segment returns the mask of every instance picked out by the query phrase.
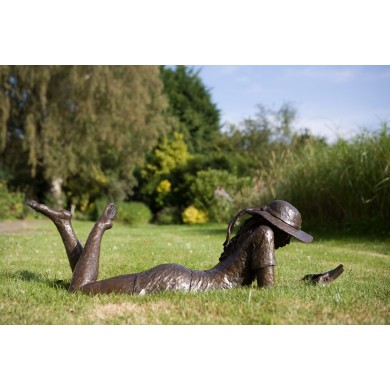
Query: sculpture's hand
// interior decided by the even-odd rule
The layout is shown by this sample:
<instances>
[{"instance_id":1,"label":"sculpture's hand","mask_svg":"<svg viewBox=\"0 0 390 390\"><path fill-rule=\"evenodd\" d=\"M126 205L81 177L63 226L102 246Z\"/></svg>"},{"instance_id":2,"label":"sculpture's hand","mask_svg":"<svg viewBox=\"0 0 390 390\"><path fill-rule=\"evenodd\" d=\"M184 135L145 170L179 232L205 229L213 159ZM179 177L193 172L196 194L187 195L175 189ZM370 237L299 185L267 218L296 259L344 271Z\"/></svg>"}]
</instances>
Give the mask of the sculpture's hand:
<instances>
[{"instance_id":1,"label":"sculpture's hand","mask_svg":"<svg viewBox=\"0 0 390 390\"><path fill-rule=\"evenodd\" d=\"M344 269L342 264L341 264L334 269L333 269L321 274L309 274L303 277L302 281L307 281L314 284L328 284L332 282L336 279L343 273Z\"/></svg>"}]
</instances>

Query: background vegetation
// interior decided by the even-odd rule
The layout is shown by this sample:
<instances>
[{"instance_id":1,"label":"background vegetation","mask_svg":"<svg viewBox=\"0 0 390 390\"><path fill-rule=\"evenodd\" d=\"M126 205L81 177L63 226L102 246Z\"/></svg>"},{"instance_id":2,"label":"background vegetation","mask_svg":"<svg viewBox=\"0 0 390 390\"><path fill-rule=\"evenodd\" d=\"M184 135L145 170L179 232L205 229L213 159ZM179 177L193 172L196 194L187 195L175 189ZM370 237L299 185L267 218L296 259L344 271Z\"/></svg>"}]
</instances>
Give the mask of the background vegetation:
<instances>
[{"instance_id":1,"label":"background vegetation","mask_svg":"<svg viewBox=\"0 0 390 390\"><path fill-rule=\"evenodd\" d=\"M386 123L375 129L364 129L353 139L340 139L332 144L312 135L310 129L296 128L296 109L288 103L275 110L259 105L254 115L240 123L221 124L219 110L198 74L188 67L124 66L1 66L0 73L0 219L21 218L27 216L22 204L26 196L59 207L70 208L79 219L95 219L107 201L120 202L124 221L140 224L129 216L133 212L142 216L142 222L150 221L162 224L183 223L227 222L235 211L244 207L264 204L275 198L284 199L296 205L303 215L305 224L335 228L368 230L383 233L390 228L390 134Z\"/></svg>"}]
</instances>

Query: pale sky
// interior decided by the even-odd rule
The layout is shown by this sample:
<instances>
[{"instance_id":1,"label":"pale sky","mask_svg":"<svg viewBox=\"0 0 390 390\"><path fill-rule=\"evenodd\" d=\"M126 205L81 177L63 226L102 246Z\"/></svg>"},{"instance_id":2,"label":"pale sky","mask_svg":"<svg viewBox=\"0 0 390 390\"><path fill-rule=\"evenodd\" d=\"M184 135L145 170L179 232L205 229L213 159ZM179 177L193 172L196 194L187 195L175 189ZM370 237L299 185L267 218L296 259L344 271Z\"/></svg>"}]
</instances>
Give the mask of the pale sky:
<instances>
[{"instance_id":1,"label":"pale sky","mask_svg":"<svg viewBox=\"0 0 390 390\"><path fill-rule=\"evenodd\" d=\"M237 123L246 118L255 115L258 103L277 110L284 103L288 102L298 109L298 118L296 124L299 128L308 127L314 135L325 136L330 143L339 137L348 138L365 127L371 130L377 130L385 120L390 124L390 66L252 66L209 65L193 67L200 70L199 75L211 93L213 101L221 111L222 122L230 122Z\"/></svg>"}]
</instances>

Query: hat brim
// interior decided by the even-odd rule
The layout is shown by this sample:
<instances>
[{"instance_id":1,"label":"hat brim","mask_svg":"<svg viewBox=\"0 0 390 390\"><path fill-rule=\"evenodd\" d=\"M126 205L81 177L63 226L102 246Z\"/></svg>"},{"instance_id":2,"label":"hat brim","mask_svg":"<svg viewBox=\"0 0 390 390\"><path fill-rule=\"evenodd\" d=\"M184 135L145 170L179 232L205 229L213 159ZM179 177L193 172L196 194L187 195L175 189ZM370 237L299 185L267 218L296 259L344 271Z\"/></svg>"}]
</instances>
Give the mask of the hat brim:
<instances>
[{"instance_id":1,"label":"hat brim","mask_svg":"<svg viewBox=\"0 0 390 390\"><path fill-rule=\"evenodd\" d=\"M301 230L299 230L287 224L281 220L275 217L266 211L260 210L256 210L252 212L255 214L259 214L269 222L278 228L287 233L291 235L300 241L305 243L309 243L313 241L313 237L310 235Z\"/></svg>"}]
</instances>

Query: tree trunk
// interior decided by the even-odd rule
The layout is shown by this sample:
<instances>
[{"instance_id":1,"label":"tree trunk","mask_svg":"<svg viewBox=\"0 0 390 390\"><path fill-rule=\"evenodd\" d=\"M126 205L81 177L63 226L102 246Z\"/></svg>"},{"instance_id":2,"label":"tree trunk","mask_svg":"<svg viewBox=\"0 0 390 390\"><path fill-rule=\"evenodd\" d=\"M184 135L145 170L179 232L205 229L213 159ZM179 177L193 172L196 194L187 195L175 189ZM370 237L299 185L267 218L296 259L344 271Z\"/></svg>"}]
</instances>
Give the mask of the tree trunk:
<instances>
[{"instance_id":1,"label":"tree trunk","mask_svg":"<svg viewBox=\"0 0 390 390\"><path fill-rule=\"evenodd\" d=\"M54 199L55 204L53 206L58 209L63 209L64 205L64 202L62 194L62 187L63 179L61 178L56 178L52 180L51 187L51 193Z\"/></svg>"}]
</instances>

